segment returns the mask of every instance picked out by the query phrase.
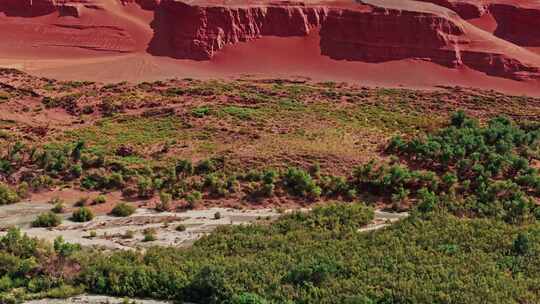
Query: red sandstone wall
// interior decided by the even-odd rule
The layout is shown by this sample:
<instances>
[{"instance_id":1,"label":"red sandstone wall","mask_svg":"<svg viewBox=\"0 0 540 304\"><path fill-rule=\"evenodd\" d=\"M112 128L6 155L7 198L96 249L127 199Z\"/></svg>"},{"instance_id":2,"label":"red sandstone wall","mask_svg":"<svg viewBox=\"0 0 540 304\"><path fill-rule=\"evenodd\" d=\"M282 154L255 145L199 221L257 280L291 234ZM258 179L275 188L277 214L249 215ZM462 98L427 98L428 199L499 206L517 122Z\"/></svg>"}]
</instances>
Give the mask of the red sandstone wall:
<instances>
[{"instance_id":1,"label":"red sandstone wall","mask_svg":"<svg viewBox=\"0 0 540 304\"><path fill-rule=\"evenodd\" d=\"M331 10L320 32L322 53L334 59L357 60L371 62L377 62L409 58L422 58L433 61L446 66L455 66L458 62L456 51L452 49L448 50L448 46L454 44L455 37L463 34L463 29L452 22L448 19L430 14L376 8L368 12L345 10Z\"/></svg>"},{"instance_id":2,"label":"red sandstone wall","mask_svg":"<svg viewBox=\"0 0 540 304\"><path fill-rule=\"evenodd\" d=\"M277 36L303 36L308 34L311 29L320 25L325 16L325 9L318 7L307 7L300 5L234 7L224 7L220 6L210 7L193 6L180 2L164 0L161 5L161 9L165 11L166 17L166 22L170 27L170 41L174 57L201 60L209 59L227 44L231 44L243 41L248 41L268 35Z\"/></svg>"},{"instance_id":3,"label":"red sandstone wall","mask_svg":"<svg viewBox=\"0 0 540 304\"><path fill-rule=\"evenodd\" d=\"M427 60L449 67L464 65L491 75L517 79L540 77L538 68L532 67L506 55L479 50L469 50L467 45L471 42L461 23L443 14L391 9L365 5L360 8L328 8L296 4L261 6L203 6L191 5L172 0L163 0L160 7L164 14L167 34L173 57L188 59L207 60L226 45L256 39L262 36L305 36L315 28L320 28L320 44L322 54L334 59L370 62L380 62L411 58Z\"/></svg>"},{"instance_id":4,"label":"red sandstone wall","mask_svg":"<svg viewBox=\"0 0 540 304\"><path fill-rule=\"evenodd\" d=\"M500 4L490 4L489 10L498 24L495 33L496 36L523 46L540 46L540 7L536 9L532 8L524 8L516 5Z\"/></svg>"}]
</instances>

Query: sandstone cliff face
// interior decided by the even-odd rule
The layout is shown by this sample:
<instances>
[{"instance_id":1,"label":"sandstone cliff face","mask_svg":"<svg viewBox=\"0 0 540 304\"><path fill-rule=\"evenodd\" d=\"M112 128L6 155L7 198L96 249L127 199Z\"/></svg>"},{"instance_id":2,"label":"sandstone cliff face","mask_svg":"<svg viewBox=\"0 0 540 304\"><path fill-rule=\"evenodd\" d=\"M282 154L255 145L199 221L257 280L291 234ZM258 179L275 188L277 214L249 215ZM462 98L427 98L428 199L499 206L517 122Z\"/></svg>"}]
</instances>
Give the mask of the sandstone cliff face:
<instances>
[{"instance_id":1,"label":"sandstone cliff face","mask_svg":"<svg viewBox=\"0 0 540 304\"><path fill-rule=\"evenodd\" d=\"M171 43L174 57L201 60L209 59L219 50L228 44L232 44L243 41L248 41L268 35L277 36L303 36L308 34L312 28L319 26L326 13L325 9L318 7L306 7L302 5L296 5L233 7L207 6L188 5L184 3L170 0L164 0L160 7L166 15L166 22L170 27Z\"/></svg>"},{"instance_id":2,"label":"sandstone cliff face","mask_svg":"<svg viewBox=\"0 0 540 304\"><path fill-rule=\"evenodd\" d=\"M423 58L447 66L456 66L458 62L458 57L455 49L447 47L457 43L458 37L464 34L463 28L446 18L425 13L401 11L381 8L373 8L368 11L340 10L331 10L320 32L322 53L334 59L357 60L371 62L378 62L410 58Z\"/></svg>"},{"instance_id":3,"label":"sandstone cliff face","mask_svg":"<svg viewBox=\"0 0 540 304\"><path fill-rule=\"evenodd\" d=\"M523 46L540 46L540 7L536 8L530 8L520 7L519 5L501 4L491 4L489 7L489 11L493 16L497 23L497 28L494 34L501 38Z\"/></svg>"},{"instance_id":4,"label":"sandstone cliff face","mask_svg":"<svg viewBox=\"0 0 540 304\"><path fill-rule=\"evenodd\" d=\"M471 38L462 19L445 11L439 14L424 10L413 11L388 8L369 4L361 4L354 6L334 6L329 8L321 6L287 2L283 4L225 6L219 5L196 5L173 0L163 0L158 8L164 16L166 29L157 29L168 33L168 42L172 51L172 56L177 58L203 60L209 59L226 45L255 39L265 36L304 36L315 30L320 30L320 41L321 53L334 59L369 62L380 62L412 58L430 61L449 67L456 67L464 65L491 75L517 79L540 78L539 68L507 55L500 51L470 49L468 45L486 37L475 36ZM501 45L499 49L505 49L507 45Z\"/></svg>"},{"instance_id":5,"label":"sandstone cliff face","mask_svg":"<svg viewBox=\"0 0 540 304\"><path fill-rule=\"evenodd\" d=\"M481 71L489 75L519 80L536 79L540 79L540 68L536 66L532 66L522 62L514 58L509 57L503 54L499 54L473 51L463 51L460 55L463 64L473 69Z\"/></svg>"}]
</instances>

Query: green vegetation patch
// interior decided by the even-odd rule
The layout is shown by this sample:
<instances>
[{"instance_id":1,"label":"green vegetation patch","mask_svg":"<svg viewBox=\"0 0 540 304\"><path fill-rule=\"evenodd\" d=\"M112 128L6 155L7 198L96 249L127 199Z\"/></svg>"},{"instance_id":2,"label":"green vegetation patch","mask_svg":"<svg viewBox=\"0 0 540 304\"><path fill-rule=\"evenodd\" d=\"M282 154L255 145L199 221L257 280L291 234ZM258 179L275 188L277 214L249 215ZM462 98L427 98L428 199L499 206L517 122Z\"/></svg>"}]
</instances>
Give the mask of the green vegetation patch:
<instances>
[{"instance_id":1,"label":"green vegetation patch","mask_svg":"<svg viewBox=\"0 0 540 304\"><path fill-rule=\"evenodd\" d=\"M82 259L81 279L91 292L133 297L150 297L202 303L238 303L231 300L250 296L269 303L455 303L513 303L536 302L540 296L536 286L540 271L538 238L540 229L538 225L516 227L494 220L464 220L436 213L421 217L413 216L387 229L370 233L359 233L355 229L371 218L372 210L354 205L339 205L315 209L312 215L288 214L269 226L259 225L221 228L216 232L198 241L191 249L180 249L153 247L145 253L132 252L94 253Z\"/></svg>"},{"instance_id":2,"label":"green vegetation patch","mask_svg":"<svg viewBox=\"0 0 540 304\"><path fill-rule=\"evenodd\" d=\"M186 134L182 131L185 127L183 121L178 117L171 117L150 118L127 116L100 120L96 125L71 131L67 131L65 137L71 140L82 140L96 149L103 151L112 152L122 144L142 147L153 144L165 142L177 138L185 138Z\"/></svg>"}]
</instances>

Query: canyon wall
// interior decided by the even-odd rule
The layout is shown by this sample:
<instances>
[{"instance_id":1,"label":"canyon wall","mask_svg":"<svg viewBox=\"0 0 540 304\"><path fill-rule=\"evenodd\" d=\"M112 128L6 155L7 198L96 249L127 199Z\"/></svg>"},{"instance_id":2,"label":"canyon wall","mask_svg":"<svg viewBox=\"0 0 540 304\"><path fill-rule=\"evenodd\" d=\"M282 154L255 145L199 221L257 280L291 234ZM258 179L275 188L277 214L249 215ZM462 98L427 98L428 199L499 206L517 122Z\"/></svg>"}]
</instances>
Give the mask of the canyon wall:
<instances>
[{"instance_id":1,"label":"canyon wall","mask_svg":"<svg viewBox=\"0 0 540 304\"><path fill-rule=\"evenodd\" d=\"M540 46L540 15L540 2L533 0L507 1L503 0L488 0L484 1L476 0L415 0L419 1L432 3L453 10L464 19L470 19L482 17L486 14L491 15L497 25L494 35L501 38L522 46Z\"/></svg>"},{"instance_id":2,"label":"canyon wall","mask_svg":"<svg viewBox=\"0 0 540 304\"><path fill-rule=\"evenodd\" d=\"M252 6L234 7L189 5L183 2L171 1L162 1L160 8L163 12L171 45L173 57L201 60L210 59L215 53L226 45L253 40L265 36L305 36L314 28L320 26L326 15L326 9L322 7L315 7L291 4L274 6Z\"/></svg>"},{"instance_id":3,"label":"canyon wall","mask_svg":"<svg viewBox=\"0 0 540 304\"><path fill-rule=\"evenodd\" d=\"M499 41L494 42L494 49L484 49L471 48L470 45L487 38L482 34L470 36L472 25L443 9L440 13L431 12L433 8L414 10L387 8L368 4L329 7L287 2L283 4L222 6L210 4L198 5L172 0L163 0L159 8L163 15L165 28L157 28L157 31L165 32L173 57L183 59L208 60L226 45L253 40L265 36L305 36L314 30L320 30L320 48L323 55L339 60L371 62L381 62L404 59L420 59L429 61L448 67L466 66L490 75L516 79L539 78L540 73L537 67L523 61L521 57L515 58L504 53L508 46Z\"/></svg>"},{"instance_id":4,"label":"canyon wall","mask_svg":"<svg viewBox=\"0 0 540 304\"><path fill-rule=\"evenodd\" d=\"M446 66L455 67L458 63L458 58L456 50L450 46L456 44L459 36L464 34L463 28L446 18L426 13L403 11L374 7L367 11L347 10L331 10L325 22L320 31L322 53L334 59L355 60L370 62L379 62L411 58L423 58Z\"/></svg>"},{"instance_id":5,"label":"canyon wall","mask_svg":"<svg viewBox=\"0 0 540 304\"><path fill-rule=\"evenodd\" d=\"M209 0L204 1L158 0L115 0L125 5L134 4L145 10L154 10L153 37L147 50L152 55L169 56L180 59L208 60L227 45L251 41L265 36L298 37L306 36L315 31L319 33L321 54L336 60L371 62L382 62L406 59L420 59L452 68L463 66L495 76L517 79L540 78L540 56L511 44L477 28L462 18L473 18L490 13L498 23L495 35L517 44L529 46L540 46L540 32L536 30L540 25L540 11L534 6L464 0L428 0L420 1L362 0L365 2L258 2L249 4L242 0L231 0L225 3ZM0 0L0 11L8 15L15 13L24 16L36 16L58 12L60 16L81 16L81 7L109 9L102 0Z\"/></svg>"},{"instance_id":6,"label":"canyon wall","mask_svg":"<svg viewBox=\"0 0 540 304\"><path fill-rule=\"evenodd\" d=\"M523 46L540 46L540 5L537 7L523 7L518 5L504 4L500 4L494 3L489 6L489 11L493 16L497 23L497 28L494 34L501 38Z\"/></svg>"}]
</instances>

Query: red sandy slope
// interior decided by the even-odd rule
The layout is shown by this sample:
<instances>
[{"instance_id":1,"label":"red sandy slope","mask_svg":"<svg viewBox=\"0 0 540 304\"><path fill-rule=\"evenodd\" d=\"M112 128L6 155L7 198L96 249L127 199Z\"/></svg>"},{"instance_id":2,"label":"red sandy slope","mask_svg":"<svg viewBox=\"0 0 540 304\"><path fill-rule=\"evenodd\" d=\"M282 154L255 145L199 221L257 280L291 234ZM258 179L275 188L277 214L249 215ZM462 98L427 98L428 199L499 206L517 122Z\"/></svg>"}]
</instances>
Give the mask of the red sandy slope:
<instances>
[{"instance_id":1,"label":"red sandy slope","mask_svg":"<svg viewBox=\"0 0 540 304\"><path fill-rule=\"evenodd\" d=\"M505 2L489 3L470 0L458 2L433 4L406 0L366 0L362 3L317 1L300 3L250 2L236 0L214 1L139 0L135 1L101 0L58 1L50 0L34 0L31 7L23 0L0 0L0 64L25 69L33 73L64 79L82 79L112 81L129 80L136 81L175 76L212 78L254 74L264 77L305 76L317 79L360 82L372 85L424 87L454 84L498 89L517 93L540 94L540 57L533 47L537 46L536 30L525 34L506 25L515 23L515 16L527 16L529 27L535 25L537 8L533 5ZM512 13L504 18L500 16L500 6L512 6ZM454 9L457 13L439 5ZM18 9L15 2L22 3Z\"/></svg>"}]
</instances>

